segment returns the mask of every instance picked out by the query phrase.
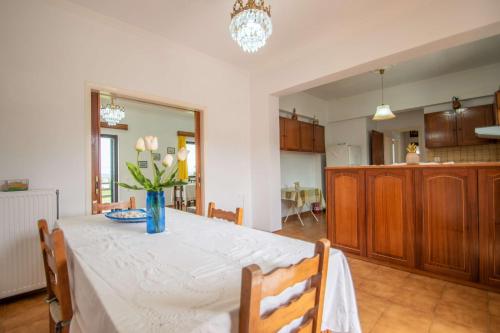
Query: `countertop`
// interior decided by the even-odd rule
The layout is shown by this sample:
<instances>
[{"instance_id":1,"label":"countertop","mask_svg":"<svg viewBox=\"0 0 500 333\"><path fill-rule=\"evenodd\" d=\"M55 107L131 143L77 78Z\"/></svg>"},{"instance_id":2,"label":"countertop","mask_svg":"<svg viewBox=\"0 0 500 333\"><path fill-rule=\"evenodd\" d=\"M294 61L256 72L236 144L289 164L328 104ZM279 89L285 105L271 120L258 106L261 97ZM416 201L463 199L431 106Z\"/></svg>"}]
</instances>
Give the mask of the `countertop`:
<instances>
[{"instance_id":1,"label":"countertop","mask_svg":"<svg viewBox=\"0 0 500 333\"><path fill-rule=\"evenodd\" d=\"M326 167L325 170L351 169L370 169L393 168L456 168L491 168L500 167L500 162L478 162L456 163L448 163L427 163L413 164L409 164L401 163L403 164L381 165L367 165L345 166L336 166Z\"/></svg>"}]
</instances>

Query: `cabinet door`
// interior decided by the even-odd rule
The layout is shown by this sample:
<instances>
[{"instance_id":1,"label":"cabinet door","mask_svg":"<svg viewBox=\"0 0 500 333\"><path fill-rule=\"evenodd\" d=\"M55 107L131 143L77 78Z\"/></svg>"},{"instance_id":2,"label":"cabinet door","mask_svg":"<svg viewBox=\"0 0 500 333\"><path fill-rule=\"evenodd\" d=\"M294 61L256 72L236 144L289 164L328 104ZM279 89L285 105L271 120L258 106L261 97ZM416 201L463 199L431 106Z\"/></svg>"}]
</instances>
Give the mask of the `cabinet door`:
<instances>
[{"instance_id":1,"label":"cabinet door","mask_svg":"<svg viewBox=\"0 0 500 333\"><path fill-rule=\"evenodd\" d=\"M300 126L300 137L301 151L310 152L312 152L314 148L314 125L309 123L301 122L299 122Z\"/></svg>"},{"instance_id":2,"label":"cabinet door","mask_svg":"<svg viewBox=\"0 0 500 333\"><path fill-rule=\"evenodd\" d=\"M364 171L360 170L326 170L327 194L327 233L333 247L339 248L344 251L360 255L366 255L366 240L365 209L365 188Z\"/></svg>"},{"instance_id":3,"label":"cabinet door","mask_svg":"<svg viewBox=\"0 0 500 333\"><path fill-rule=\"evenodd\" d=\"M295 120L284 118L284 125L285 129L284 144L286 150L300 150L300 130L299 121Z\"/></svg>"},{"instance_id":4,"label":"cabinet door","mask_svg":"<svg viewBox=\"0 0 500 333\"><path fill-rule=\"evenodd\" d=\"M279 122L280 140L280 150L284 150L285 148L285 120L283 117L279 117Z\"/></svg>"},{"instance_id":5,"label":"cabinet door","mask_svg":"<svg viewBox=\"0 0 500 333\"><path fill-rule=\"evenodd\" d=\"M457 110L457 137L459 145L469 145L486 144L495 140L480 138L475 135L475 128L481 127L494 126L494 118L493 105L484 105Z\"/></svg>"},{"instance_id":6,"label":"cabinet door","mask_svg":"<svg viewBox=\"0 0 500 333\"><path fill-rule=\"evenodd\" d=\"M367 195L366 204L367 239L367 255L370 257L412 267L415 263L414 252L415 243L414 238L414 200L413 171L409 169L379 169L366 171L366 191Z\"/></svg>"},{"instance_id":7,"label":"cabinet door","mask_svg":"<svg viewBox=\"0 0 500 333\"><path fill-rule=\"evenodd\" d=\"M496 92L495 97L495 123L496 125L500 125L500 90Z\"/></svg>"},{"instance_id":8,"label":"cabinet door","mask_svg":"<svg viewBox=\"0 0 500 333\"><path fill-rule=\"evenodd\" d=\"M318 125L314 125L314 152L321 153L325 153L325 130L323 126Z\"/></svg>"},{"instance_id":9,"label":"cabinet door","mask_svg":"<svg viewBox=\"0 0 500 333\"><path fill-rule=\"evenodd\" d=\"M456 119L455 111L444 111L424 115L425 123L425 140L427 148L457 146Z\"/></svg>"},{"instance_id":10,"label":"cabinet door","mask_svg":"<svg viewBox=\"0 0 500 333\"><path fill-rule=\"evenodd\" d=\"M477 173L475 169L457 168L431 168L416 170L417 216L417 233L420 237L417 247L421 252L421 269L467 280L476 281L478 274L478 222L477 199Z\"/></svg>"},{"instance_id":11,"label":"cabinet door","mask_svg":"<svg viewBox=\"0 0 500 333\"><path fill-rule=\"evenodd\" d=\"M487 169L479 170L478 180L479 212L480 254L481 282L500 287L500 169Z\"/></svg>"}]
</instances>

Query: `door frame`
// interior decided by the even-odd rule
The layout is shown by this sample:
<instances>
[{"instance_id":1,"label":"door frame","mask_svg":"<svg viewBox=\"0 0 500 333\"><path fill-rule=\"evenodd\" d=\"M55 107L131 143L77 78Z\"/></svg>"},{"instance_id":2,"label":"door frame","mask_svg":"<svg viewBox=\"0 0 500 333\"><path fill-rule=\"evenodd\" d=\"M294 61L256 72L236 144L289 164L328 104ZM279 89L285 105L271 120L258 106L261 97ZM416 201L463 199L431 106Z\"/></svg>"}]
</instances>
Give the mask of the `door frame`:
<instances>
[{"instance_id":1,"label":"door frame","mask_svg":"<svg viewBox=\"0 0 500 333\"><path fill-rule=\"evenodd\" d=\"M96 186L100 186L100 182L96 180L96 175L100 177L99 155L100 137L100 118L99 114L100 104L100 99L93 97L101 93L112 94L117 97L162 106L170 107L186 111L194 112L195 130L197 174L196 189L197 204L196 205L196 212L199 216L204 214L204 182L205 166L203 162L205 154L203 118L206 111L205 107L162 97L129 90L100 85L92 83L86 83L85 88L85 97L86 123L85 127L86 135L85 164L86 168L85 185L85 214L91 214L92 210L92 204L94 200L96 192ZM99 202L100 200L100 194L97 195Z\"/></svg>"}]
</instances>

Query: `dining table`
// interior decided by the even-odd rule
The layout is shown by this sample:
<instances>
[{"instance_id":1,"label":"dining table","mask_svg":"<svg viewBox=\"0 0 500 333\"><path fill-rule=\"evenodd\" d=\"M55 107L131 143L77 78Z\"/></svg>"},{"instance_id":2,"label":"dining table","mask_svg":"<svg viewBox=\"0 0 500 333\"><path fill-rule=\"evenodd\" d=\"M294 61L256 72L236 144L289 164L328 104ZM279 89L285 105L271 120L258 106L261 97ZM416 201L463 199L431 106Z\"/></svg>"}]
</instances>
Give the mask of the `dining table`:
<instances>
[{"instance_id":1,"label":"dining table","mask_svg":"<svg viewBox=\"0 0 500 333\"><path fill-rule=\"evenodd\" d=\"M302 258L314 256L314 243L307 242L215 219L167 208L165 212L167 229L164 233L146 234L145 223L120 223L109 220L103 215L66 217L57 221L56 226L63 230L66 243L72 302L74 313L69 332L184 332L238 332L242 268L251 264L258 264L264 272L298 263ZM361 333L353 282L347 260L342 251L330 249L328 273L324 301L324 310L321 327L332 332ZM292 286L277 296L264 298L261 303L262 314L286 303L304 291L308 282L304 281ZM279 332L289 332L299 325L301 318L297 318Z\"/></svg>"}]
</instances>

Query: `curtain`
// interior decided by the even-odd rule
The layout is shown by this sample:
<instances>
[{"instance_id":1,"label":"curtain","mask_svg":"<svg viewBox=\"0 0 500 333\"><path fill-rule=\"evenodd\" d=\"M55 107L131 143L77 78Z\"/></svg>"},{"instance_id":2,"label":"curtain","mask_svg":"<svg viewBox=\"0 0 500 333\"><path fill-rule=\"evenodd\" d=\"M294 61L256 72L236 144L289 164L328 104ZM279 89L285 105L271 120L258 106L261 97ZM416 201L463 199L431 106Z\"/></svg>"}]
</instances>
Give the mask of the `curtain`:
<instances>
[{"instance_id":1,"label":"curtain","mask_svg":"<svg viewBox=\"0 0 500 333\"><path fill-rule=\"evenodd\" d=\"M183 161L178 161L178 178L181 180L188 180L188 172L187 159ZM186 149L186 137L184 136L178 136L178 148L179 150L183 148Z\"/></svg>"}]
</instances>

